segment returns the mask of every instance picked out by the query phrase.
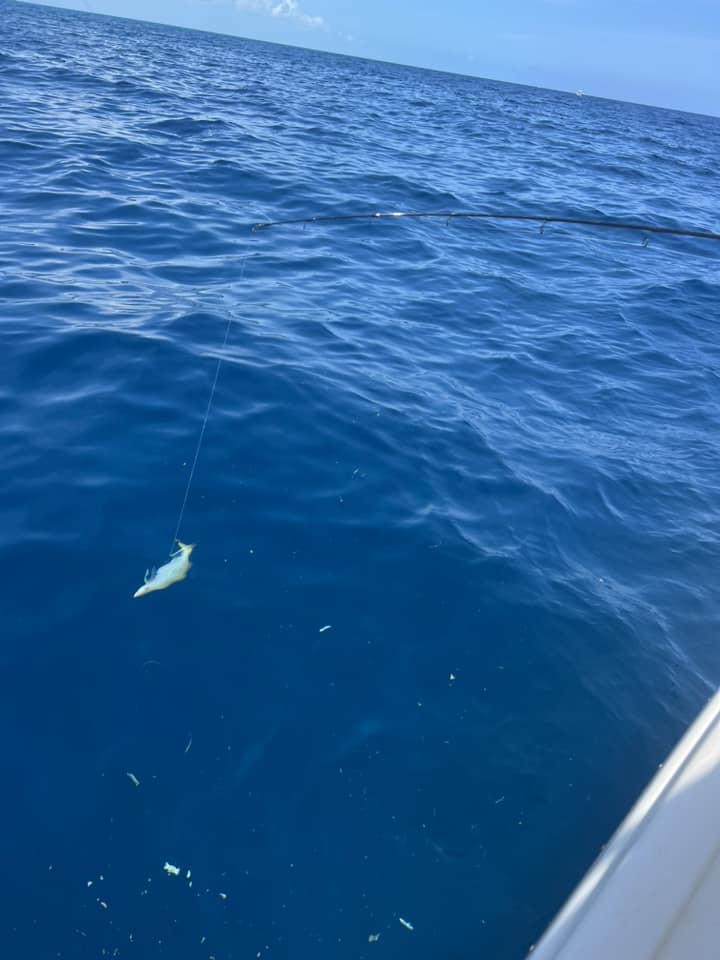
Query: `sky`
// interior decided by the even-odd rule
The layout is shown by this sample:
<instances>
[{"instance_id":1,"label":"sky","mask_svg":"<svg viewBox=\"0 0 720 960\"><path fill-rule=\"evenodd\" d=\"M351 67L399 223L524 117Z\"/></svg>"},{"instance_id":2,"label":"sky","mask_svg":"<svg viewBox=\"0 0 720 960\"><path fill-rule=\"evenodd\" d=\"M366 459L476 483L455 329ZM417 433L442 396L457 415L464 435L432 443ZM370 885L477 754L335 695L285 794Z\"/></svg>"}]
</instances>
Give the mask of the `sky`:
<instances>
[{"instance_id":1,"label":"sky","mask_svg":"<svg viewBox=\"0 0 720 960\"><path fill-rule=\"evenodd\" d=\"M153 21L346 54L562 90L582 90L588 94L720 116L720 0L49 0L51 5Z\"/></svg>"}]
</instances>

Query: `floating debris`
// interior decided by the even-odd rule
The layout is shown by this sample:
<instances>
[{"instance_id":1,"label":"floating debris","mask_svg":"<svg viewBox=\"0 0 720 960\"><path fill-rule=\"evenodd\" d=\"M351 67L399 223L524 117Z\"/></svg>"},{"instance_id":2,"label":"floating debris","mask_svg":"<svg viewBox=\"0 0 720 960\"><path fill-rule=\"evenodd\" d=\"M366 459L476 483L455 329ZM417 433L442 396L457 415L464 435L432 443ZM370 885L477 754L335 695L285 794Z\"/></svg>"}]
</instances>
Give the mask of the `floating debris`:
<instances>
[{"instance_id":1,"label":"floating debris","mask_svg":"<svg viewBox=\"0 0 720 960\"><path fill-rule=\"evenodd\" d=\"M108 904L104 901L98 901L100 906L104 909L108 909Z\"/></svg>"},{"instance_id":2,"label":"floating debris","mask_svg":"<svg viewBox=\"0 0 720 960\"><path fill-rule=\"evenodd\" d=\"M452 682L456 680L456 676L451 672L449 675L449 681Z\"/></svg>"},{"instance_id":3,"label":"floating debris","mask_svg":"<svg viewBox=\"0 0 720 960\"><path fill-rule=\"evenodd\" d=\"M192 746L193 740L192 736L190 736L190 737L184 751L184 754L187 754Z\"/></svg>"},{"instance_id":4,"label":"floating debris","mask_svg":"<svg viewBox=\"0 0 720 960\"><path fill-rule=\"evenodd\" d=\"M319 633L323 633L331 629L332 625L328 624L326 625L325 625L319 629Z\"/></svg>"},{"instance_id":5,"label":"floating debris","mask_svg":"<svg viewBox=\"0 0 720 960\"><path fill-rule=\"evenodd\" d=\"M414 925L409 921L401 917L398 917L400 924L404 926L407 930L414 931Z\"/></svg>"},{"instance_id":6,"label":"floating debris","mask_svg":"<svg viewBox=\"0 0 720 960\"><path fill-rule=\"evenodd\" d=\"M140 783L139 779L131 772L127 772L126 775L135 787L139 787Z\"/></svg>"},{"instance_id":7,"label":"floating debris","mask_svg":"<svg viewBox=\"0 0 720 960\"><path fill-rule=\"evenodd\" d=\"M375 933L377 934L370 934L368 937L368 942L372 943L377 942L380 938L381 934L379 933Z\"/></svg>"},{"instance_id":8,"label":"floating debris","mask_svg":"<svg viewBox=\"0 0 720 960\"><path fill-rule=\"evenodd\" d=\"M219 896L222 900L227 900L228 896L226 893L220 891Z\"/></svg>"},{"instance_id":9,"label":"floating debris","mask_svg":"<svg viewBox=\"0 0 720 960\"><path fill-rule=\"evenodd\" d=\"M179 876L180 872L180 868L166 861L162 869L170 876Z\"/></svg>"}]
</instances>

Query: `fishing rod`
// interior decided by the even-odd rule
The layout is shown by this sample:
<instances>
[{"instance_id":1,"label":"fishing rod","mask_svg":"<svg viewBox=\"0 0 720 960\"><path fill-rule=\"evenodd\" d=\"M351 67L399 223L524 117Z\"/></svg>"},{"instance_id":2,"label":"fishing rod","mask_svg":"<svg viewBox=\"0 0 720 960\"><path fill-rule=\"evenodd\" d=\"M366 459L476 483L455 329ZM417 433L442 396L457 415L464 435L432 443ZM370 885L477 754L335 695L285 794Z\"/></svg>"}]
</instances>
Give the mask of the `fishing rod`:
<instances>
[{"instance_id":1,"label":"fishing rod","mask_svg":"<svg viewBox=\"0 0 720 960\"><path fill-rule=\"evenodd\" d=\"M720 240L720 233L704 230L675 227L668 227L631 222L601 220L558 216L468 211L428 212L415 212L393 211L384 212L326 215L262 222L253 225L252 232L277 226L300 225L315 223L325 223L345 221L408 218L409 219L434 218L450 220L459 218L535 222L541 224L541 234L545 225L553 223L630 230L647 234L662 234L714 240Z\"/></svg>"}]
</instances>

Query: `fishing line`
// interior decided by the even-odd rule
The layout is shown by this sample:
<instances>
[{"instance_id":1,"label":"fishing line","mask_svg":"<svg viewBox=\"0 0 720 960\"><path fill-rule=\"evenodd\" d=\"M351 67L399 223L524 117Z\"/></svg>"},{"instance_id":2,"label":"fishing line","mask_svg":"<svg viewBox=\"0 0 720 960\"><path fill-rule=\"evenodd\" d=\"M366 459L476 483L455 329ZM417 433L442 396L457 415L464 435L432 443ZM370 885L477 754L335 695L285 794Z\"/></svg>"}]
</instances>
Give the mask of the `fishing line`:
<instances>
[{"instance_id":1,"label":"fishing line","mask_svg":"<svg viewBox=\"0 0 720 960\"><path fill-rule=\"evenodd\" d=\"M346 221L399 218L435 218L448 220L460 218L536 222L541 224L541 228L550 223L555 223L629 230L650 234L676 235L703 239L720 240L720 233L700 229L666 227L639 223L601 220L544 215L517 214L497 212L454 211L446 212L412 212L395 211L383 212L314 216L256 223L252 228L252 232L271 227L279 226Z\"/></svg>"},{"instance_id":2,"label":"fishing line","mask_svg":"<svg viewBox=\"0 0 720 960\"><path fill-rule=\"evenodd\" d=\"M171 556L177 540L189 496L206 430L214 399L224 355L233 321L233 313L230 311L221 348L217 358L214 375L194 455L183 498L174 534L171 542L170 551ZM242 282L247 261L250 255L249 250L243 258L237 284Z\"/></svg>"}]
</instances>

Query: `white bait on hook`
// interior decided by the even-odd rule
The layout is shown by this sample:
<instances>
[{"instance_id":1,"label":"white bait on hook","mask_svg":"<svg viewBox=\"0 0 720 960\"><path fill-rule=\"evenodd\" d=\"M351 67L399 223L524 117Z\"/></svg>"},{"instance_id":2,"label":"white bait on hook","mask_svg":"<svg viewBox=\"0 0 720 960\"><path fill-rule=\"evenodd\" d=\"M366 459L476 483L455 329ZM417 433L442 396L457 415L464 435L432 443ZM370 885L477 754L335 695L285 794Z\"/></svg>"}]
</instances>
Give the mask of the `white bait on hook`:
<instances>
[{"instance_id":1,"label":"white bait on hook","mask_svg":"<svg viewBox=\"0 0 720 960\"><path fill-rule=\"evenodd\" d=\"M197 544L185 544L177 540L178 550L170 555L171 559L156 570L146 572L144 583L136 591L133 596L137 598L154 591L165 589L175 583L185 579L191 566L190 555Z\"/></svg>"}]
</instances>

